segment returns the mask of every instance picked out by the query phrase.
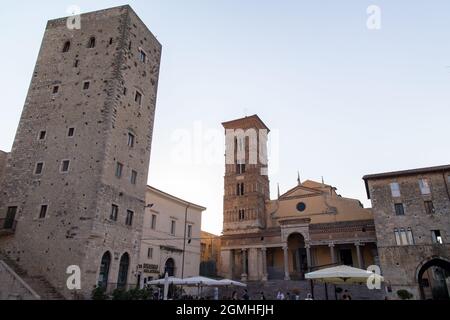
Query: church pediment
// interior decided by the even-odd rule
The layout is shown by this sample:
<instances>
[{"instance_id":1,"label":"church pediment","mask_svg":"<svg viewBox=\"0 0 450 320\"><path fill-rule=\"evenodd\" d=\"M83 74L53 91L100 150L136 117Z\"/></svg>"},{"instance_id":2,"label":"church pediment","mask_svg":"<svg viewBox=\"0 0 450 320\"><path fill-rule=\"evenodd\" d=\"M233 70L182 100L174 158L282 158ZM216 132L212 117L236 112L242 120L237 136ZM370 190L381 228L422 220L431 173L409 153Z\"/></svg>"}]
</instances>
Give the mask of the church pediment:
<instances>
[{"instance_id":1,"label":"church pediment","mask_svg":"<svg viewBox=\"0 0 450 320\"><path fill-rule=\"evenodd\" d=\"M279 200L286 200L300 198L313 197L322 195L322 192L316 189L311 188L303 186L304 185L299 185L280 196Z\"/></svg>"}]
</instances>

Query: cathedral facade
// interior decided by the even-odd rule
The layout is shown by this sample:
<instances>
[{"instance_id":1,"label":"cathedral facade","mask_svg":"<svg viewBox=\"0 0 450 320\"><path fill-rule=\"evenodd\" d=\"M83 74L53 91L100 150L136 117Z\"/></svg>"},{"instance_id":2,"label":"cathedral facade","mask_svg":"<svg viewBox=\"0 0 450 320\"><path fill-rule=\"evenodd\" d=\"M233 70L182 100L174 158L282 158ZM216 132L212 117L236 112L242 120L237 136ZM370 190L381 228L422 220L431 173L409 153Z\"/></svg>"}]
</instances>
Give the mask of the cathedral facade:
<instances>
[{"instance_id":1,"label":"cathedral facade","mask_svg":"<svg viewBox=\"0 0 450 320\"><path fill-rule=\"evenodd\" d=\"M277 199L271 200L269 187L267 153L267 138L270 130L257 115L222 123L226 134L226 160L224 182L224 212L223 235L221 239L220 274L224 277L248 281L287 280L302 280L307 272L342 264L365 268L378 263L375 227L371 210L363 207L360 201L339 195L336 188L321 182L298 180L298 184L283 194L278 194Z\"/></svg>"}]
</instances>

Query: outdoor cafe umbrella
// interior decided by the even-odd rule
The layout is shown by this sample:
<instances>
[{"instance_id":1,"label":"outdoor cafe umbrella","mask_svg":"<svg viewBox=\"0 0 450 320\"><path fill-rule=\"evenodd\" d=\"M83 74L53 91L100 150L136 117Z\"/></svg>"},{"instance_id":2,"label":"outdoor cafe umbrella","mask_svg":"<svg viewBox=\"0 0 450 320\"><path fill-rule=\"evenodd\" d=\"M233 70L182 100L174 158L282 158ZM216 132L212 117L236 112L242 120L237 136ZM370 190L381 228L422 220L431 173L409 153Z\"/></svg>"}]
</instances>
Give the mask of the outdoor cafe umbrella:
<instances>
[{"instance_id":1,"label":"outdoor cafe umbrella","mask_svg":"<svg viewBox=\"0 0 450 320\"><path fill-rule=\"evenodd\" d=\"M223 286L229 286L242 287L246 287L248 286L244 283L228 279L221 279L223 280L219 280L220 285Z\"/></svg>"},{"instance_id":2,"label":"outdoor cafe umbrella","mask_svg":"<svg viewBox=\"0 0 450 320\"><path fill-rule=\"evenodd\" d=\"M146 284L151 285L164 285L164 300L167 300L168 290L169 284L179 285L183 285L187 283L182 279L174 277L169 277L167 272L165 275L165 278L151 281Z\"/></svg>"},{"instance_id":3,"label":"outdoor cafe umbrella","mask_svg":"<svg viewBox=\"0 0 450 320\"><path fill-rule=\"evenodd\" d=\"M339 266L323 269L316 271L308 273L305 276L306 279L316 280L324 283L339 284L360 284L367 283L367 280L372 277L377 280L382 281L385 279L380 275L376 274L370 271L343 265Z\"/></svg>"},{"instance_id":4,"label":"outdoor cafe umbrella","mask_svg":"<svg viewBox=\"0 0 450 320\"><path fill-rule=\"evenodd\" d=\"M344 265L323 269L305 274L305 278L311 280L316 280L325 284L325 288L326 298L328 301L327 283L334 284L334 285L339 284L362 284L367 283L369 278L380 282L384 281L383 277L370 271L356 268Z\"/></svg>"}]
</instances>

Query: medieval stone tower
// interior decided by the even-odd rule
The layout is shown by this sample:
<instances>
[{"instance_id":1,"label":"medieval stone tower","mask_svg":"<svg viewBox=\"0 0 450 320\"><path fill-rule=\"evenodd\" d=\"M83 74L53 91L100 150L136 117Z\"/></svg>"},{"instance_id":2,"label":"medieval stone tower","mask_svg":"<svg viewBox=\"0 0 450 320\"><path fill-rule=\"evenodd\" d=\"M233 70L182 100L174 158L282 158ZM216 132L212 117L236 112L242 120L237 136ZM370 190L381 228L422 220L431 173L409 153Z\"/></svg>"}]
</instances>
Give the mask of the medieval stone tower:
<instances>
[{"instance_id":1,"label":"medieval stone tower","mask_svg":"<svg viewBox=\"0 0 450 320\"><path fill-rule=\"evenodd\" d=\"M251 116L223 123L225 129L226 139L226 156L224 186L224 219L223 230L224 234L229 234L255 232L265 228L266 218L265 202L270 199L268 172L267 171L267 137L269 130L257 115Z\"/></svg>"},{"instance_id":2,"label":"medieval stone tower","mask_svg":"<svg viewBox=\"0 0 450 320\"><path fill-rule=\"evenodd\" d=\"M110 287L124 287L137 282L135 274L145 203L145 195L150 155L161 52L161 45L128 5L81 15L80 29L67 28L67 18L52 20L48 22L29 90L7 166L0 197L0 218L7 218L14 222L14 233L0 236L0 250L16 262L30 274L44 277L66 297L73 297L66 285L68 266L75 265L81 267L81 295L88 297L95 284L101 284Z\"/></svg>"}]
</instances>

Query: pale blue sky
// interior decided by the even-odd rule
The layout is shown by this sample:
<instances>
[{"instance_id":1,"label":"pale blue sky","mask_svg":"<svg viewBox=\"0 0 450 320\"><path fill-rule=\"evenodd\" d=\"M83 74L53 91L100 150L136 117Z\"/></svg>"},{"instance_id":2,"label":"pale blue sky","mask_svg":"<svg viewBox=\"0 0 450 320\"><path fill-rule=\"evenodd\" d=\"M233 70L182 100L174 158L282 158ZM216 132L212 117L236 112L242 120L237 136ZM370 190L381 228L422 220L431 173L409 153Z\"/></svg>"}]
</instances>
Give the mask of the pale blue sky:
<instances>
[{"instance_id":1,"label":"pale blue sky","mask_svg":"<svg viewBox=\"0 0 450 320\"><path fill-rule=\"evenodd\" d=\"M163 45L163 52L149 180L149 184L178 196L208 207L203 220L204 230L220 233L222 226L223 166L220 156L217 164L187 162L182 165L171 160L175 144L172 135L177 130L193 130L195 121L199 121L205 130L222 130L220 122L257 113L270 128L279 133L279 171L270 175L272 197L276 196L276 182L283 192L295 185L299 169L303 180L325 178L325 182L336 186L342 195L357 198L369 206L361 178L364 174L450 163L449 133L450 107L450 1L362 0L266 1L262 0L158 1L128 1ZM55 1L12 1L0 11L0 61L2 97L0 149L10 150L47 20L64 16L69 5L76 4L85 12L125 4L121 1ZM375 31L366 29L367 7L373 3L381 8L382 29Z\"/></svg>"}]
</instances>

